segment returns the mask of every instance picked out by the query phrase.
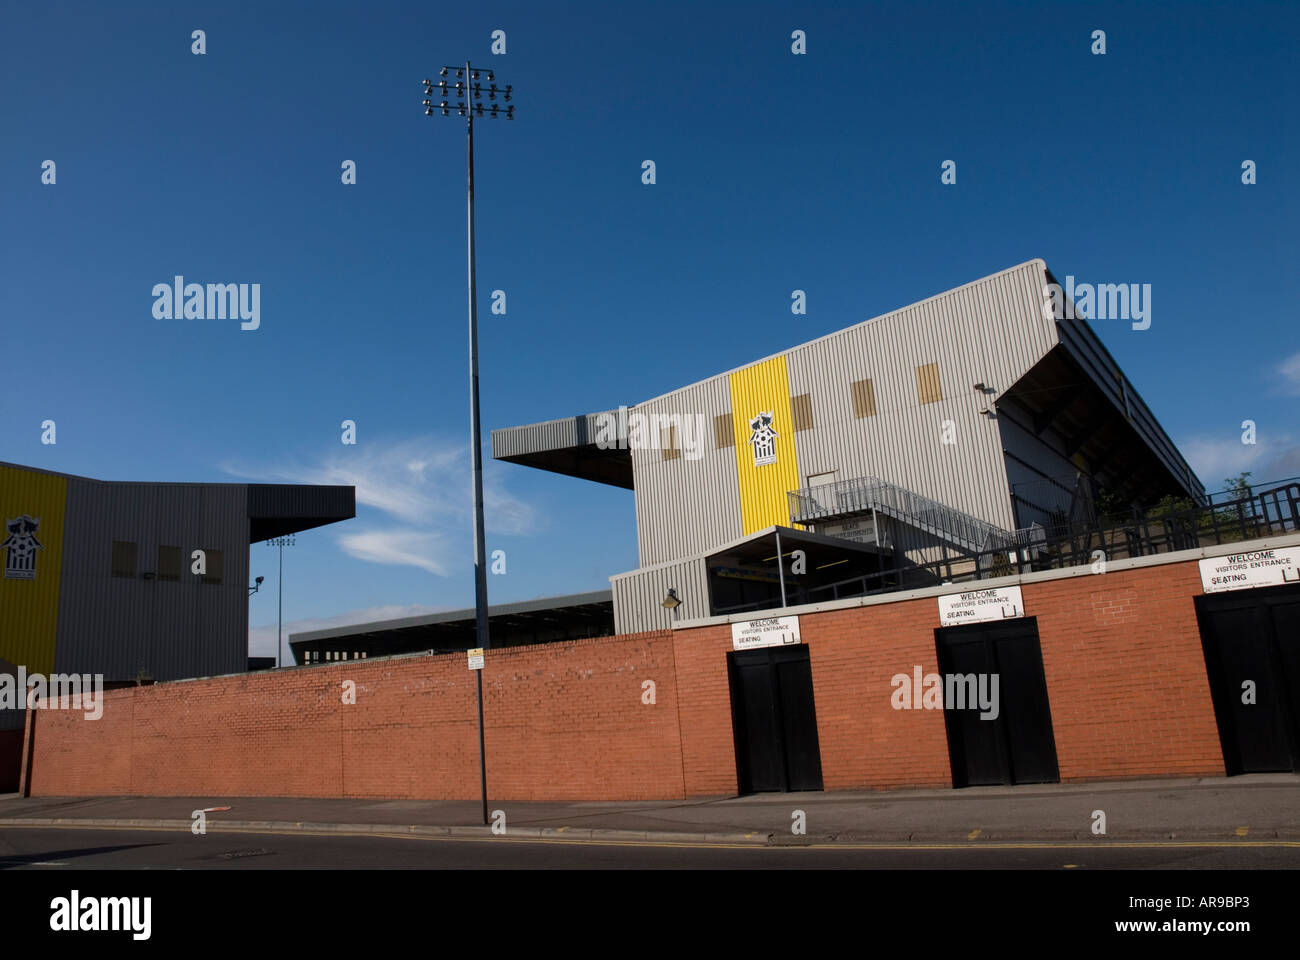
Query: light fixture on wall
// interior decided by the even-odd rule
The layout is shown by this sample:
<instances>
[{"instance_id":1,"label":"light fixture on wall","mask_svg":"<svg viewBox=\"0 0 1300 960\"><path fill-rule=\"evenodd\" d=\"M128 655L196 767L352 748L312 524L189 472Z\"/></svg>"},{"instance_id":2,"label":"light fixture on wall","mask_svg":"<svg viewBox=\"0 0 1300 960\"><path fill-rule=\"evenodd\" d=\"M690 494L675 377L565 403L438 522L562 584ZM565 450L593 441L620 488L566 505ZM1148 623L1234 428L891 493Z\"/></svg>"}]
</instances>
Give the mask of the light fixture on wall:
<instances>
[{"instance_id":1,"label":"light fixture on wall","mask_svg":"<svg viewBox=\"0 0 1300 960\"><path fill-rule=\"evenodd\" d=\"M980 399L983 405L979 413L993 419L995 415L990 398L989 400L990 395L995 394L996 390L982 382L979 382L973 385L973 389L981 395Z\"/></svg>"},{"instance_id":2,"label":"light fixture on wall","mask_svg":"<svg viewBox=\"0 0 1300 960\"><path fill-rule=\"evenodd\" d=\"M676 620L677 616L677 610L680 606L682 602L678 596L675 588L669 588L667 595L660 605L672 611L673 619Z\"/></svg>"}]
</instances>

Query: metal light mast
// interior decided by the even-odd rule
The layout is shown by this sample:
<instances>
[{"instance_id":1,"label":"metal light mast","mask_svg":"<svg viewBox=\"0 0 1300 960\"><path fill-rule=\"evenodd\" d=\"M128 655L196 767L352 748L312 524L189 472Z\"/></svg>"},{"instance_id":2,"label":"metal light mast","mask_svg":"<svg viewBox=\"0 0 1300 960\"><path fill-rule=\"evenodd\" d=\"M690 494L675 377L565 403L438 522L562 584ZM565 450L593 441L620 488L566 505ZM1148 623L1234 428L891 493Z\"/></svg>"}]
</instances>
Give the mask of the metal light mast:
<instances>
[{"instance_id":1,"label":"metal light mast","mask_svg":"<svg viewBox=\"0 0 1300 960\"><path fill-rule=\"evenodd\" d=\"M474 208L474 118L513 118L512 88L509 84L499 90L492 70L474 70L468 60L463 67L442 66L436 86L430 78L423 80L425 116L433 116L436 110L444 117L452 115L467 118L467 218L469 346L472 461L474 507L474 547L477 639L479 648L490 649L484 531L476 294L475 225ZM475 670L477 676L482 808L484 824L488 822L486 791L482 680L482 670ZM487 106L483 102L484 90L481 77L487 81ZM454 70L455 76L454 87L447 77ZM435 92L439 100L436 109L433 100ZM454 105L449 102L454 97L457 101ZM499 92L504 100L497 101Z\"/></svg>"}]
</instances>

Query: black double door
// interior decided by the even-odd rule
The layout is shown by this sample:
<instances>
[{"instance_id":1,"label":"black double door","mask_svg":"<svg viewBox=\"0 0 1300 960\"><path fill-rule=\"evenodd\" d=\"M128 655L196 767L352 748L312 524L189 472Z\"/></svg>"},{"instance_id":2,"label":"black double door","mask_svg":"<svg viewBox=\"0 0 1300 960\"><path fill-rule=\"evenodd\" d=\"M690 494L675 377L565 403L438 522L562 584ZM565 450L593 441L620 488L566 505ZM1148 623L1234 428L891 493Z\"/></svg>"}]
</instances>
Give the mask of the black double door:
<instances>
[{"instance_id":1,"label":"black double door","mask_svg":"<svg viewBox=\"0 0 1300 960\"><path fill-rule=\"evenodd\" d=\"M1195 600L1203 648L1227 774L1231 775L1247 773L1300 771L1300 585L1289 585L1200 596Z\"/></svg>"},{"instance_id":2,"label":"black double door","mask_svg":"<svg viewBox=\"0 0 1300 960\"><path fill-rule=\"evenodd\" d=\"M806 644L728 653L728 661L738 777L740 792L821 790L823 786L810 661Z\"/></svg>"},{"instance_id":3,"label":"black double door","mask_svg":"<svg viewBox=\"0 0 1300 960\"><path fill-rule=\"evenodd\" d=\"M960 709L945 700L945 717L954 787L1059 781L1059 771L1037 627L1035 618L936 629L936 643L940 672L947 692L949 676L974 677L974 685L963 684L964 689L978 689L981 681L991 701L993 689L991 677L997 676L996 712L968 702Z\"/></svg>"}]
</instances>

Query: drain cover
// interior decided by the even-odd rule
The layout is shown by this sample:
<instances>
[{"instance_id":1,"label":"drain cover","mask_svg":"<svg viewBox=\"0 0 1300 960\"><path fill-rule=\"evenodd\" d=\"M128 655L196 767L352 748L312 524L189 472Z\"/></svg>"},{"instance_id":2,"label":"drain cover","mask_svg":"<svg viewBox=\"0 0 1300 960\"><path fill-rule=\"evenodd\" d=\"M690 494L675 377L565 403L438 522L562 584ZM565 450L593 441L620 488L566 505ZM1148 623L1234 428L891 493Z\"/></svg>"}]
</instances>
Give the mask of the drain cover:
<instances>
[{"instance_id":1,"label":"drain cover","mask_svg":"<svg viewBox=\"0 0 1300 960\"><path fill-rule=\"evenodd\" d=\"M268 855L273 852L263 848L257 848L255 849L241 850L228 852L220 854L220 857L227 860L249 857Z\"/></svg>"}]
</instances>

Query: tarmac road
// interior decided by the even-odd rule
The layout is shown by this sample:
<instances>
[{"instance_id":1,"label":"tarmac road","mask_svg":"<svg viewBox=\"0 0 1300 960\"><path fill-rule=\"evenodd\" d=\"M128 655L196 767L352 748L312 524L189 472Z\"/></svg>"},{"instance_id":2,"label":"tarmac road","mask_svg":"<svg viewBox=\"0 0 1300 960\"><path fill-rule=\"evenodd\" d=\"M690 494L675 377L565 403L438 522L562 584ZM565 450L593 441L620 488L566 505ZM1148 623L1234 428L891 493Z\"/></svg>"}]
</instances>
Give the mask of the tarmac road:
<instances>
[{"instance_id":1,"label":"tarmac road","mask_svg":"<svg viewBox=\"0 0 1300 960\"><path fill-rule=\"evenodd\" d=\"M384 834L213 832L200 836L181 830L145 830L128 828L14 827L0 825L0 870L53 871L95 869L141 870L410 869L458 870L479 869L748 869L985 869L1096 870L1101 869L1260 870L1300 868L1300 841L1194 841L1033 843L971 842L957 843L843 843L777 847L698 842L614 841L406 836Z\"/></svg>"}]
</instances>

